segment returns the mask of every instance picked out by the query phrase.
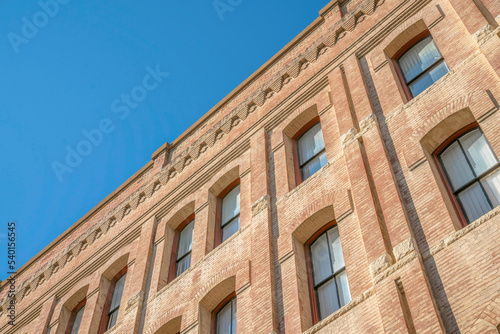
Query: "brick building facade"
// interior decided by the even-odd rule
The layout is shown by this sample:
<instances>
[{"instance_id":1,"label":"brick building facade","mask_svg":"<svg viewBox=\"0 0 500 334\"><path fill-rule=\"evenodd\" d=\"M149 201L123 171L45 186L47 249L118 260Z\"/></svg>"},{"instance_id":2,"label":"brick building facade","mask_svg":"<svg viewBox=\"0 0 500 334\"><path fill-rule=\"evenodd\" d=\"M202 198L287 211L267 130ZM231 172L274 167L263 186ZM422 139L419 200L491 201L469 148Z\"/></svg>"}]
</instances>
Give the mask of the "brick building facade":
<instances>
[{"instance_id":1,"label":"brick building facade","mask_svg":"<svg viewBox=\"0 0 500 334\"><path fill-rule=\"evenodd\" d=\"M167 143L154 153L150 162L17 272L16 327L7 324L9 312L8 279L0 284L0 333L92 333L212 333L221 328L246 333L500 333L500 177L498 171L500 152L500 2L496 0L352 0L330 2L304 31L171 144Z\"/></svg>"}]
</instances>

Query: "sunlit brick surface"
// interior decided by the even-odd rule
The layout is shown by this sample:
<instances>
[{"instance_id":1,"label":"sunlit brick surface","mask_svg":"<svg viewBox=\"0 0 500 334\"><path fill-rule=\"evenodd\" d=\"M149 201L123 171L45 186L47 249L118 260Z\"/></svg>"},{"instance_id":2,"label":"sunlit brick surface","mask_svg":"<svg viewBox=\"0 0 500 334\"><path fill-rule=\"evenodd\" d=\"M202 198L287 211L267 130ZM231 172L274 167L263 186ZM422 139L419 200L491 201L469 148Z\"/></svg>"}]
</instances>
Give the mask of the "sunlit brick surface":
<instances>
[{"instance_id":1,"label":"sunlit brick surface","mask_svg":"<svg viewBox=\"0 0 500 334\"><path fill-rule=\"evenodd\" d=\"M167 143L153 154L153 160L17 272L16 327L8 325L8 281L2 282L0 293L0 333L66 333L73 309L86 298L80 333L98 333L113 277L127 266L128 271L117 324L106 333L212 333L213 312L228 296L237 296L237 333L498 333L500 322L500 211L499 207L464 228L433 153L453 134L475 122L481 128L495 153L500 157L500 2L492 0L335 0L322 10L318 19L282 51L173 143ZM338 224L352 301L319 323L314 316L308 272L307 242L332 220ZM424 31L429 31L451 71L414 99L407 98L393 58L405 45ZM296 176L294 148L295 134L317 116L321 122L328 164L302 183ZM240 190L240 231L221 244L216 243L219 194L239 178ZM195 221L190 268L174 280L170 273L177 227L194 213Z\"/></svg>"}]
</instances>

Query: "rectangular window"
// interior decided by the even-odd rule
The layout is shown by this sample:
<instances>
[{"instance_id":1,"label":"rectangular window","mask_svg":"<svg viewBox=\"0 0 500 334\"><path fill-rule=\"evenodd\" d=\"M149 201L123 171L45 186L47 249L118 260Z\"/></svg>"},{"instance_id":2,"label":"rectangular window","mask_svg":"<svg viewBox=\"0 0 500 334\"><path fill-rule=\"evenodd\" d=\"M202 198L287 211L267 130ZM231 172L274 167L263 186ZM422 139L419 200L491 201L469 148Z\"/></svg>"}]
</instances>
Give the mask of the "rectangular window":
<instances>
[{"instance_id":1,"label":"rectangular window","mask_svg":"<svg viewBox=\"0 0 500 334\"><path fill-rule=\"evenodd\" d=\"M106 329L107 330L111 328L116 324L122 296L126 278L126 272L115 282L111 299L108 315L108 320L107 324Z\"/></svg>"},{"instance_id":2,"label":"rectangular window","mask_svg":"<svg viewBox=\"0 0 500 334\"><path fill-rule=\"evenodd\" d=\"M442 77L449 72L449 70L440 52L431 36L427 36L412 47L401 56L397 61L405 82L413 97L418 95L429 87Z\"/></svg>"},{"instance_id":3,"label":"rectangular window","mask_svg":"<svg viewBox=\"0 0 500 334\"><path fill-rule=\"evenodd\" d=\"M327 160L324 141L322 131L321 124L318 122L303 134L297 141L297 147L300 171L301 173L302 181L304 181L320 169L327 164Z\"/></svg>"},{"instance_id":4,"label":"rectangular window","mask_svg":"<svg viewBox=\"0 0 500 334\"><path fill-rule=\"evenodd\" d=\"M322 320L350 302L350 295L347 277L339 234L337 226L335 226L320 235L309 247L311 259L311 265L313 284L318 310L318 319Z\"/></svg>"},{"instance_id":5,"label":"rectangular window","mask_svg":"<svg viewBox=\"0 0 500 334\"><path fill-rule=\"evenodd\" d=\"M227 194L222 200L221 207L221 220L220 224L221 232L221 241L222 243L238 231L240 226L240 185L237 185L231 190Z\"/></svg>"},{"instance_id":6,"label":"rectangular window","mask_svg":"<svg viewBox=\"0 0 500 334\"><path fill-rule=\"evenodd\" d=\"M476 128L455 140L442 151L438 156L449 182L450 186L460 205L466 218L469 223L474 221L490 211L494 208L500 205L500 164L498 159L481 130Z\"/></svg>"},{"instance_id":7,"label":"rectangular window","mask_svg":"<svg viewBox=\"0 0 500 334\"><path fill-rule=\"evenodd\" d=\"M175 277L179 276L190 267L191 261L191 256L193 236L194 226L194 220L190 221L182 230L179 234L178 246L176 258L176 272Z\"/></svg>"}]
</instances>

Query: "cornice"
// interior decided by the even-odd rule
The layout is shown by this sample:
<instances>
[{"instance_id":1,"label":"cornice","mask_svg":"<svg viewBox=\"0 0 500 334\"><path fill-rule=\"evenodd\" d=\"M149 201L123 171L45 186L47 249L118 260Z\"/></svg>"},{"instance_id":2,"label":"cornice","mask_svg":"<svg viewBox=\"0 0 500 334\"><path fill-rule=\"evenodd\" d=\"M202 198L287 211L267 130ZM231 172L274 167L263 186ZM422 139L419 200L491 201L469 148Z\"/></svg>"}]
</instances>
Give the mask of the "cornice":
<instances>
[{"instance_id":1,"label":"cornice","mask_svg":"<svg viewBox=\"0 0 500 334\"><path fill-rule=\"evenodd\" d=\"M216 154L201 167L193 172L188 178L171 190L168 198L161 199L148 210L148 213L155 212L154 214L157 220L161 219L182 199L187 195L199 189L204 184L209 181L212 176L219 170L240 156L250 148L250 140L246 138L237 143L232 143ZM210 166L209 170L205 172L206 166ZM170 194L176 194L171 196Z\"/></svg>"},{"instance_id":2,"label":"cornice","mask_svg":"<svg viewBox=\"0 0 500 334\"><path fill-rule=\"evenodd\" d=\"M69 228L60 235L21 267L17 271L18 276L24 271L26 270L42 256L57 245L64 239L84 223L90 219L109 202L113 200L117 195L128 188L134 181L150 172L151 168L153 165L153 161L150 161L121 185L111 193ZM0 282L0 292L7 283L7 279Z\"/></svg>"},{"instance_id":3,"label":"cornice","mask_svg":"<svg viewBox=\"0 0 500 334\"><path fill-rule=\"evenodd\" d=\"M129 244L139 236L140 232L140 225L131 231L133 224L110 240L108 244L113 245L109 248L103 248L99 251L92 254L71 271L79 273L73 276L69 274L58 281L40 296L33 301L21 311L17 313L17 319L25 319L24 315L31 319L33 312L40 308L46 298L53 294L59 299L74 287L79 281L95 272L100 267L116 252ZM28 286L32 292L47 281L44 279L42 280L38 278L28 284L24 284L19 288L19 292L16 296L16 303L19 304L27 294L23 293L27 290L22 286ZM5 309L10 299L4 298L1 303L1 309ZM7 328L5 324L0 330L3 334ZM16 325L14 329L21 328ZM128 232L125 237L122 236ZM4 333L10 333L8 330Z\"/></svg>"}]
</instances>

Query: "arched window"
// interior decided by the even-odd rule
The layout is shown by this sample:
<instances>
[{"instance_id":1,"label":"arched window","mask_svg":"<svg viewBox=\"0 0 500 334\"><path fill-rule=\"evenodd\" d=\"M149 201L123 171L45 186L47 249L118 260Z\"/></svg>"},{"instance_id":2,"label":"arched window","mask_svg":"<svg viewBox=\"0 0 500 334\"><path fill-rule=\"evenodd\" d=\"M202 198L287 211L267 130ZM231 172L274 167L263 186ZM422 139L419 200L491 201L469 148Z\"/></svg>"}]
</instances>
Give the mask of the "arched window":
<instances>
[{"instance_id":1,"label":"arched window","mask_svg":"<svg viewBox=\"0 0 500 334\"><path fill-rule=\"evenodd\" d=\"M175 277L177 277L185 271L190 268L191 260L191 256L193 237L194 225L194 221L191 217L187 219L189 222L182 229L179 233L178 238L177 250L176 251Z\"/></svg>"},{"instance_id":2,"label":"arched window","mask_svg":"<svg viewBox=\"0 0 500 334\"><path fill-rule=\"evenodd\" d=\"M406 93L413 97L417 96L433 84L442 77L449 72L448 66L443 58L432 37L426 31L427 36L415 43L411 40L399 53L405 52L401 56L396 55L398 67L403 80L404 86Z\"/></svg>"},{"instance_id":3,"label":"arched window","mask_svg":"<svg viewBox=\"0 0 500 334\"><path fill-rule=\"evenodd\" d=\"M487 213L500 204L500 164L498 159L480 128L476 128L455 139L442 150L439 150L437 155L440 163L444 171L450 187L461 208L467 222L470 223Z\"/></svg>"},{"instance_id":4,"label":"arched window","mask_svg":"<svg viewBox=\"0 0 500 334\"><path fill-rule=\"evenodd\" d=\"M315 173L320 169L327 164L327 159L321 124L316 117L312 126L309 124L305 126L305 132L297 134L301 137L297 138L298 169L300 170L301 179L297 181L304 181Z\"/></svg>"},{"instance_id":5,"label":"arched window","mask_svg":"<svg viewBox=\"0 0 500 334\"><path fill-rule=\"evenodd\" d=\"M82 320L84 312L85 307L86 299L85 299L77 305L72 312L66 333L69 334L78 334Z\"/></svg>"},{"instance_id":6,"label":"arched window","mask_svg":"<svg viewBox=\"0 0 500 334\"><path fill-rule=\"evenodd\" d=\"M222 243L238 231L240 226L240 189L239 180L237 180L237 185L232 184L224 191L220 195L221 200L220 203L220 213L219 217L220 225L220 239Z\"/></svg>"},{"instance_id":7,"label":"arched window","mask_svg":"<svg viewBox=\"0 0 500 334\"><path fill-rule=\"evenodd\" d=\"M121 301L126 279L127 267L118 273L113 279L111 283L110 289L105 306L106 312L104 322L100 323L106 326L101 325L101 334L108 330L112 328L116 324L120 307Z\"/></svg>"},{"instance_id":8,"label":"arched window","mask_svg":"<svg viewBox=\"0 0 500 334\"><path fill-rule=\"evenodd\" d=\"M311 267L310 268L312 281L311 287L313 306L313 315L318 320L322 320L350 302L350 295L347 277L339 234L337 225L323 232L309 243L309 250Z\"/></svg>"},{"instance_id":9,"label":"arched window","mask_svg":"<svg viewBox=\"0 0 500 334\"><path fill-rule=\"evenodd\" d=\"M229 301L221 303L222 306L217 308L215 312L215 334L236 334L236 318L237 314L236 305L236 297L232 297Z\"/></svg>"}]
</instances>

